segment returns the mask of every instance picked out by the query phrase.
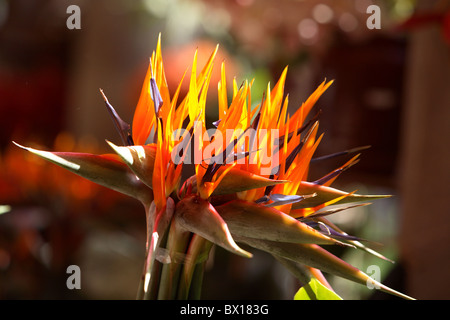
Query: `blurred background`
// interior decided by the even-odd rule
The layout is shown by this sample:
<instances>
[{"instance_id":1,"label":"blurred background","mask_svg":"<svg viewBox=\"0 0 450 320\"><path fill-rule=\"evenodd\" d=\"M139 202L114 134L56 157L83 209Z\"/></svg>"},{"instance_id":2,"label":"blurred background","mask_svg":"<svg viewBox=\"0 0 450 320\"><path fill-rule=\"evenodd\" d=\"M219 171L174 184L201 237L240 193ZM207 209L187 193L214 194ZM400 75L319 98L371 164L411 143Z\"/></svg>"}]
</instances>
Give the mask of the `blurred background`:
<instances>
[{"instance_id":1,"label":"blurred background","mask_svg":"<svg viewBox=\"0 0 450 320\"><path fill-rule=\"evenodd\" d=\"M360 162L340 177L333 186L344 190L370 194L393 194L392 198L377 201L373 205L337 214L334 221L347 232L374 241L373 247L396 263L391 263L355 250L333 249L335 253L364 271L373 265L380 266L382 282L419 299L450 299L450 210L447 203L450 177L450 0L278 0L95 0L0 0L0 299L134 299L145 254L145 220L143 207L136 201L99 186L28 154L13 145L12 141L49 150L109 153L105 139L120 143L98 89L102 88L122 118L130 123L152 51L156 45L158 34L162 33L163 57L169 85L173 93L182 74L191 64L195 49L199 49L199 60L205 60L219 42L220 47L210 88L208 114L212 122L216 119L219 64L226 61L228 80L255 79L251 99L258 102L269 81L273 86L285 66L289 66L285 91L288 95L292 113L324 79L336 81L316 104L321 109L320 130L326 133L316 155L323 155L365 145L373 146L363 152ZM203 297L211 299L291 299L301 285L274 260L264 253L254 251L255 259L245 260L216 247L204 280ZM391 299L365 287L329 277L338 294L347 299ZM340 158L311 164L311 182L349 160ZM68 290L66 269L71 263L81 267L81 290ZM81 29L67 29L66 22L71 13L66 12L68 5L80 6ZM367 8L375 3L381 9L381 29L369 29Z\"/></svg>"}]
</instances>

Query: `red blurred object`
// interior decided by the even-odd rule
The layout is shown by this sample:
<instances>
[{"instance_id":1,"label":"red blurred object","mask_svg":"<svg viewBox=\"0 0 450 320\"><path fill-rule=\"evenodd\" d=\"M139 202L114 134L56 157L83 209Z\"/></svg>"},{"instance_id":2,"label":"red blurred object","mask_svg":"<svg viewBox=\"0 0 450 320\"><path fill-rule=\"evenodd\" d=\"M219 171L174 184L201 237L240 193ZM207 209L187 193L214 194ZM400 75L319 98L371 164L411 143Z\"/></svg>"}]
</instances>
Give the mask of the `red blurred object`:
<instances>
[{"instance_id":1,"label":"red blurred object","mask_svg":"<svg viewBox=\"0 0 450 320\"><path fill-rule=\"evenodd\" d=\"M446 42L450 45L450 10L443 12L429 12L419 13L415 14L398 26L398 30L404 30L408 31L426 26L433 24L440 26L442 34Z\"/></svg>"}]
</instances>

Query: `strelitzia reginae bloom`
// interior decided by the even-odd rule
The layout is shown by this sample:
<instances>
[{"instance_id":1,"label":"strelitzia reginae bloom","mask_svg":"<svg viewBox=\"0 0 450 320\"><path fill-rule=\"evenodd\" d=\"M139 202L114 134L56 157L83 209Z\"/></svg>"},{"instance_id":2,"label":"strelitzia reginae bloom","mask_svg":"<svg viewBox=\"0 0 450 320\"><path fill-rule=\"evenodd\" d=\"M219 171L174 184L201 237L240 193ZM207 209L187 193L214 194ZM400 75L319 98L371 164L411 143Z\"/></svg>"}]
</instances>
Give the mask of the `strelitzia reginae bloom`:
<instances>
[{"instance_id":1,"label":"strelitzia reginae bloom","mask_svg":"<svg viewBox=\"0 0 450 320\"><path fill-rule=\"evenodd\" d=\"M145 206L147 229L146 257L137 299L188 299L199 298L205 262L213 245L218 245L235 254L248 258L252 257L251 253L241 248L238 242L269 253L295 275L307 287L312 288L311 281L318 283L329 292L334 292L323 275L322 271L365 285L369 283L379 289L404 298L409 297L385 286L326 250L326 246L351 246L385 258L362 243L358 238L348 235L328 220L326 216L348 208L363 205L372 200L384 196L371 196L341 191L329 186L339 175L358 161L358 154L329 174L313 182L308 181L309 162L321 160L312 156L322 138L318 133L318 115L305 120L318 99L332 83L324 81L292 116L288 112L288 97L284 95L284 85L287 72L286 68L273 88L268 85L262 101L253 108L251 98L252 81L244 81L240 87L234 80L230 102L227 89L225 65L221 64L221 79L218 84L219 119L215 121L213 129L208 129L205 118L207 94L217 47L198 74L196 52L191 67L188 93L180 98L180 88L187 71L172 96L166 83L160 39L152 55L131 126L121 119L102 92L107 108L122 139L122 146L107 141L114 153L101 155L61 152L51 152L22 147L27 150L83 177L139 200ZM183 168L190 163L195 166L195 175L181 182ZM358 148L329 156L356 153L364 148Z\"/></svg>"}]
</instances>

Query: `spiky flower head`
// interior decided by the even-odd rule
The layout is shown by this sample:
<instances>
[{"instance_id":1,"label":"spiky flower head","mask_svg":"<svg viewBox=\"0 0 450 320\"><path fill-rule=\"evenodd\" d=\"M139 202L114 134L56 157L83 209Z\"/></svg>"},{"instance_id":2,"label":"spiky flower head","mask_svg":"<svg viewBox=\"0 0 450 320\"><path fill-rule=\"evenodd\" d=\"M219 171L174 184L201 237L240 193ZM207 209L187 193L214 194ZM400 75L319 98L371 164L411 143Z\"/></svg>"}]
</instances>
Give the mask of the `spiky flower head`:
<instances>
[{"instance_id":1,"label":"spiky flower head","mask_svg":"<svg viewBox=\"0 0 450 320\"><path fill-rule=\"evenodd\" d=\"M347 234L329 221L326 216L385 196L360 195L353 192L343 192L330 186L339 175L358 161L359 153L340 167L318 180L308 181L309 166L316 150L323 136L318 134L318 113L306 122L308 115L320 97L333 82L325 80L292 115L288 113L288 96L284 96L284 86L287 73L287 67L273 88L268 85L262 101L255 106L251 98L252 81L245 81L239 87L234 80L230 102L228 97L225 64L221 64L221 78L218 84L218 97L219 117L211 130L206 122L207 97L217 46L198 75L196 52L191 67L188 93L180 98L180 90L185 74L172 95L167 87L159 37L156 50L152 55L131 126L120 118L102 91L105 102L122 139L122 146L107 142L115 153L100 155L42 151L30 148L25 149L88 179L138 199L145 206L147 226L147 253L138 297L151 299L198 298L205 259L214 243L236 254L250 258L253 254L239 247L238 242L270 253L306 285L312 280L319 281L327 290L332 291L321 270L365 285L370 282L377 288L402 297L410 298L377 282L361 271L327 251L324 246L334 245L355 247L385 258L364 245L358 238ZM182 170L189 165L195 166L195 174L182 182ZM358 152L365 148L355 148L329 157ZM328 208L339 203L340 208Z\"/></svg>"}]
</instances>

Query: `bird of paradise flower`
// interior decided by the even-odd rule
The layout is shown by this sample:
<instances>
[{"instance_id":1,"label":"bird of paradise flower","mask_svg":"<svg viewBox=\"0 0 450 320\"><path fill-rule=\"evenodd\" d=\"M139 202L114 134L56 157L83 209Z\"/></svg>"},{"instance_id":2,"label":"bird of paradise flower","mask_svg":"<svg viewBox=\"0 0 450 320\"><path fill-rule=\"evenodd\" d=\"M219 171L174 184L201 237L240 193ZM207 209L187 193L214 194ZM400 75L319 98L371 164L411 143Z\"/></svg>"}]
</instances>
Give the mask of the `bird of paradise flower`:
<instances>
[{"instance_id":1,"label":"bird of paradise flower","mask_svg":"<svg viewBox=\"0 0 450 320\"><path fill-rule=\"evenodd\" d=\"M251 92L252 82L246 81L240 86L233 80L232 99L228 102L225 63L221 64L221 79L218 84L219 117L212 134L206 128L205 114L207 93L217 47L197 75L197 56L195 52L190 74L189 91L182 100L179 96L184 74L174 94L170 94L166 81L159 37L156 49L152 55L131 126L121 119L102 91L106 106L122 139L122 147L107 141L115 153L101 155L61 152L51 152L21 147L90 180L142 201L146 213L147 231L146 256L137 299L178 299L199 298L205 262L213 245L218 245L238 255L249 258L253 255L236 244L241 243L269 253L295 275L306 287L314 280L330 292L334 292L323 275L322 271L365 285L369 283L383 291L405 298L411 298L376 281L358 269L330 253L322 246L335 245L356 247L382 258L387 259L362 243L359 238L347 234L328 220L326 216L385 196L363 195L341 191L330 186L340 174L358 162L359 153L340 167L312 183L307 180L310 161L321 160L312 157L323 136L318 136L318 114L306 122L307 117L316 102L332 83L324 81L293 115L288 114L288 96L284 97L284 85L287 72L286 68L273 88L268 85L262 101L252 109ZM190 147L194 149L195 174L185 181L181 181L183 167L187 165ZM363 148L356 148L326 157L360 152ZM230 129L242 132L233 137L225 134ZM208 149L211 158L202 157Z\"/></svg>"}]
</instances>

